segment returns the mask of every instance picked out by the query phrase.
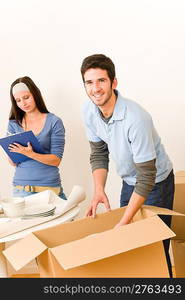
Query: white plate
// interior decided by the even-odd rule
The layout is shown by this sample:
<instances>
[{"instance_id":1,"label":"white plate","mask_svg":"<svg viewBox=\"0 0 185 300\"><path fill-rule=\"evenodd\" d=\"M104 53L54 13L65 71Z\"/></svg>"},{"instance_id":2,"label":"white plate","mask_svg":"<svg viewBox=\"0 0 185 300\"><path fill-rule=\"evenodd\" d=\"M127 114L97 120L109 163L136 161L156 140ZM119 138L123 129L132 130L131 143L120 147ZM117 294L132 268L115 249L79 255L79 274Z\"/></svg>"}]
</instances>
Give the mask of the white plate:
<instances>
[{"instance_id":1,"label":"white plate","mask_svg":"<svg viewBox=\"0 0 185 300\"><path fill-rule=\"evenodd\" d=\"M54 214L55 209L52 210L48 212L41 213L37 213L33 214L34 213L30 214L25 214L25 216L44 216Z\"/></svg>"},{"instance_id":2,"label":"white plate","mask_svg":"<svg viewBox=\"0 0 185 300\"><path fill-rule=\"evenodd\" d=\"M51 212L36 214L31 214L27 215L29 214L25 214L21 217L26 218L41 217L45 217L54 215L54 211L56 210L52 210Z\"/></svg>"},{"instance_id":3,"label":"white plate","mask_svg":"<svg viewBox=\"0 0 185 300\"><path fill-rule=\"evenodd\" d=\"M37 215L41 214L48 213L53 210L55 209L55 205L53 204L43 204L39 205L36 205L28 207L25 210L25 215Z\"/></svg>"},{"instance_id":4,"label":"white plate","mask_svg":"<svg viewBox=\"0 0 185 300\"><path fill-rule=\"evenodd\" d=\"M38 212L37 214L38 209L35 210L35 213L30 212L32 213L27 213L29 212L26 208L26 211L25 209L26 215L31 215L29 216L36 215L45 215L49 214L54 213L54 212L56 208L54 205L54 208L48 211L49 210L42 212ZM30 211L30 208L29 209Z\"/></svg>"}]
</instances>

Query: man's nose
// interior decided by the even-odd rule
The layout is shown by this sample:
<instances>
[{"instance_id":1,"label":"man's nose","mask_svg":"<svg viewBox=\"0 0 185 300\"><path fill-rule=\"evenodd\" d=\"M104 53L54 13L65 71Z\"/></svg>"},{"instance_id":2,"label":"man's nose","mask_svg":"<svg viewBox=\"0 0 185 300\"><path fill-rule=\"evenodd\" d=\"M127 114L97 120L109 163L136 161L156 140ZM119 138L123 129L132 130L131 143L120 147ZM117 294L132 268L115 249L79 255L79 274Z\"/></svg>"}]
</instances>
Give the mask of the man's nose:
<instances>
[{"instance_id":1,"label":"man's nose","mask_svg":"<svg viewBox=\"0 0 185 300\"><path fill-rule=\"evenodd\" d=\"M94 82L93 85L93 91L99 91L101 88L101 84L98 82Z\"/></svg>"}]
</instances>

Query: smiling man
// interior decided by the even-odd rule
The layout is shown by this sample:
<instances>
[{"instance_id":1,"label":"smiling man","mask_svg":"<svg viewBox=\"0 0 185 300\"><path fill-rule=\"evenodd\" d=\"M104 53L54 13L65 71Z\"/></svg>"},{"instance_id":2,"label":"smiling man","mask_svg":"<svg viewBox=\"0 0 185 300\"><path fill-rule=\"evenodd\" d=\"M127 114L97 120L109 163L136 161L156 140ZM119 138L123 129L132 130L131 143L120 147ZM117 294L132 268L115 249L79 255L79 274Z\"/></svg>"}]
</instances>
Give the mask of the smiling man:
<instances>
[{"instance_id":1,"label":"smiling man","mask_svg":"<svg viewBox=\"0 0 185 300\"><path fill-rule=\"evenodd\" d=\"M92 169L94 184L94 196L86 214L88 216L95 216L97 207L99 203L103 203L107 210L111 210L109 201L105 191L105 187L108 173L109 153L116 165L117 172L122 179L122 187L120 199L120 206L127 206L124 214L116 227L122 226L131 222L133 217L143 204L157 206L172 209L173 205L174 191L174 177L172 164L161 142L161 140L153 124L151 116L137 102L124 98L116 89L117 85L117 81L115 73L115 66L110 58L102 54L97 54L86 57L82 62L81 71L82 77L87 95L90 99L85 102L83 108L83 115L87 136L91 148L90 161ZM170 257L168 252L169 248L169 240L165 240L164 245L170 276L172 276ZM169 226L171 225L171 217L167 216L162 216L163 221Z\"/></svg>"}]
</instances>

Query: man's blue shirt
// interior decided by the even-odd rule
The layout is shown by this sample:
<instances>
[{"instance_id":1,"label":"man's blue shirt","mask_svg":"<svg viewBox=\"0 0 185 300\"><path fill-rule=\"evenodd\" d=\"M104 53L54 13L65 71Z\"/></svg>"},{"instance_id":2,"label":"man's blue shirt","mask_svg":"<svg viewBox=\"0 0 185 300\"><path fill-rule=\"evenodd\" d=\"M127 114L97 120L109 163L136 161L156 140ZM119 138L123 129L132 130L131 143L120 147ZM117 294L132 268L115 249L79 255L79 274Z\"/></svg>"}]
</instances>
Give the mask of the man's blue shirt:
<instances>
[{"instance_id":1,"label":"man's blue shirt","mask_svg":"<svg viewBox=\"0 0 185 300\"><path fill-rule=\"evenodd\" d=\"M172 169L172 164L161 142L161 140L154 126L150 114L146 111L136 102L122 97L118 91L118 94L113 114L108 123L104 122L101 117L98 107L90 100L86 101L83 106L83 118L85 123L87 136L88 140L94 142L104 141L108 146L109 151L111 158L115 161L118 174L130 185L135 185L136 181L136 172L135 163L140 163L156 159L156 166L157 170L156 179L156 183L162 181L167 178Z\"/></svg>"}]
</instances>

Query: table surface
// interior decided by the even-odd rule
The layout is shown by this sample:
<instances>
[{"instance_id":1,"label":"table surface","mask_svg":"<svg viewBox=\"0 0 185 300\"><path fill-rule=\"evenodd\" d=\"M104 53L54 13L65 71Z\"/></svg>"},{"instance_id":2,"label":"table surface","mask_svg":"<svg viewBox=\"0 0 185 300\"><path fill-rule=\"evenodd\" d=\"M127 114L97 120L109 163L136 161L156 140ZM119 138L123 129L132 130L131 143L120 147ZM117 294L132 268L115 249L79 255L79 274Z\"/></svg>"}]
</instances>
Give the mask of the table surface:
<instances>
[{"instance_id":1,"label":"table surface","mask_svg":"<svg viewBox=\"0 0 185 300\"><path fill-rule=\"evenodd\" d=\"M26 229L20 231L9 235L0 239L0 243L2 243L12 241L23 238L30 233L31 233L38 230L44 229L57 225L70 221L75 218L78 214L80 210L81 209L77 206L76 206L64 214L60 216L59 216L52 220Z\"/></svg>"}]
</instances>

